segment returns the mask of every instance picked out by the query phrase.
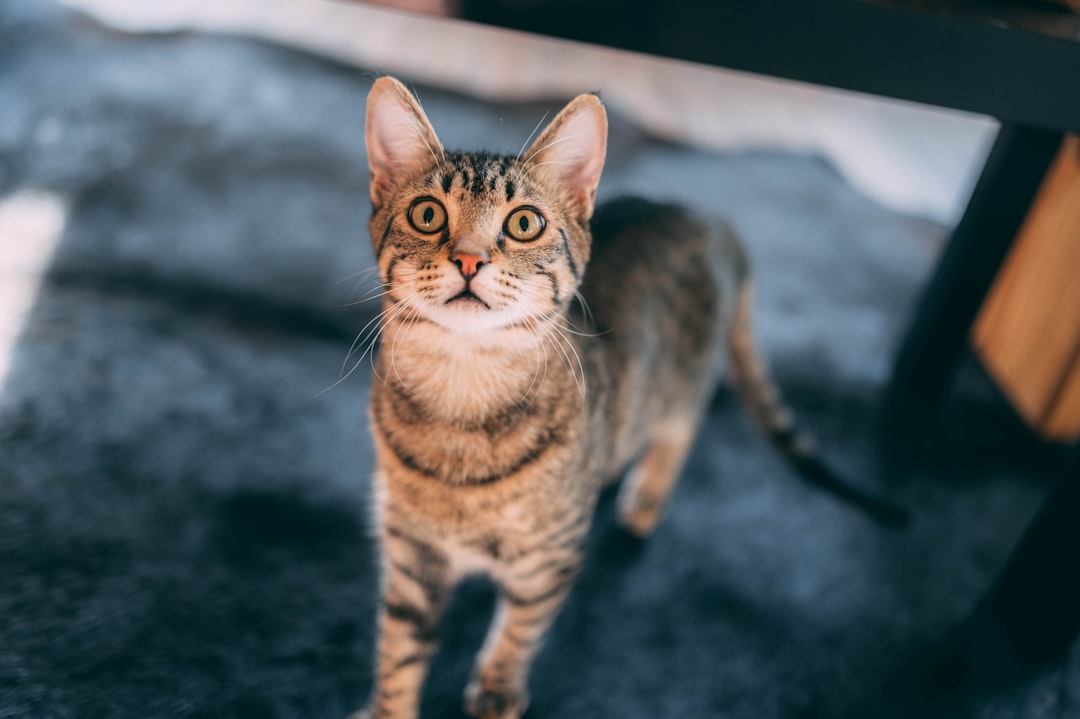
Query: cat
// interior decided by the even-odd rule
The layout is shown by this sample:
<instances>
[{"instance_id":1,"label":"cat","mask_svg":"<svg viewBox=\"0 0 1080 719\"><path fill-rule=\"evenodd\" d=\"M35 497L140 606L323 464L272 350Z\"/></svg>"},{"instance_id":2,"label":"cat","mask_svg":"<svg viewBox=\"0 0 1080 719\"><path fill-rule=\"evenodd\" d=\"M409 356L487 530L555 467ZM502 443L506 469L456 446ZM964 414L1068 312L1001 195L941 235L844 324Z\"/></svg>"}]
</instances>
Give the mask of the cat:
<instances>
[{"instance_id":1,"label":"cat","mask_svg":"<svg viewBox=\"0 0 1080 719\"><path fill-rule=\"evenodd\" d=\"M594 208L608 140L606 111L596 94L572 99L519 157L446 151L413 94L393 77L376 80L368 97L366 127L372 206L370 233L383 287L380 346L375 362L369 414L375 446L374 512L382 563L375 683L370 703L353 718L414 718L442 611L456 582L469 573L486 572L500 589L496 614L465 693L466 712L482 719L516 719L528 706L527 675L536 650L568 594L582 561L584 539L601 489L625 473L616 501L620 523L641 538L653 532L726 366L759 423L794 458L812 457L807 437L797 430L755 349L751 328L752 281L746 255L728 224L698 217L680 206L627 198Z\"/></svg>"}]
</instances>

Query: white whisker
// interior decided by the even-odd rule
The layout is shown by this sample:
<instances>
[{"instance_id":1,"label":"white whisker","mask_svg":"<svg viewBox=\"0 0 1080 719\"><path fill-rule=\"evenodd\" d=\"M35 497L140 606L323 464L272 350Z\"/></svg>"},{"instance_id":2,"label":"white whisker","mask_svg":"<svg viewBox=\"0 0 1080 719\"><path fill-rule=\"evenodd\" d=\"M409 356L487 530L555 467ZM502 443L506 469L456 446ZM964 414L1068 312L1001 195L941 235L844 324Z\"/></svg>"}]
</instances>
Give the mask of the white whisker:
<instances>
[{"instance_id":1,"label":"white whisker","mask_svg":"<svg viewBox=\"0 0 1080 719\"><path fill-rule=\"evenodd\" d=\"M522 154L528 146L530 142L544 123L551 111L549 107L524 142L516 156L516 160L520 160Z\"/></svg>"},{"instance_id":2,"label":"white whisker","mask_svg":"<svg viewBox=\"0 0 1080 719\"><path fill-rule=\"evenodd\" d=\"M362 328L352 343L344 361L337 381L317 394L319 396L335 388L350 377L369 355L373 357L373 350L383 329L403 313L412 309L410 301L404 301L385 308ZM349 368L345 369L356 349L361 346L365 348L363 352Z\"/></svg>"},{"instance_id":3,"label":"white whisker","mask_svg":"<svg viewBox=\"0 0 1080 719\"><path fill-rule=\"evenodd\" d=\"M430 144L428 143L418 118L414 122L414 127L431 154L437 165L441 165L445 160L445 148L439 143L439 149L441 157L436 155ZM414 89L413 95L422 112L424 112L422 104Z\"/></svg>"},{"instance_id":4,"label":"white whisker","mask_svg":"<svg viewBox=\"0 0 1080 719\"><path fill-rule=\"evenodd\" d=\"M556 325L549 323L548 327L555 332L553 338L561 339L562 341L558 343L562 348L562 353L576 385L582 398L585 399L586 387L586 379L583 365L573 343ZM570 353L573 353L574 361L570 360ZM577 368L573 367L576 360ZM580 382L578 380L580 372Z\"/></svg>"},{"instance_id":5,"label":"white whisker","mask_svg":"<svg viewBox=\"0 0 1080 719\"><path fill-rule=\"evenodd\" d=\"M554 146L568 141L575 138L577 135L566 135L555 140L537 149L529 155L529 157L525 159L524 164L530 165L533 159L548 149Z\"/></svg>"},{"instance_id":6,"label":"white whisker","mask_svg":"<svg viewBox=\"0 0 1080 719\"><path fill-rule=\"evenodd\" d=\"M536 368L530 384L522 396L520 402L525 402L536 383L538 377L540 373L541 359L543 363L543 373L538 390L542 389L547 377L548 361L546 352L542 351L542 343L539 342L534 344L536 355ZM535 321L530 316L523 321L526 327L534 336L538 336L539 332ZM529 404L525 406L530 406L533 400L529 400Z\"/></svg>"}]
</instances>

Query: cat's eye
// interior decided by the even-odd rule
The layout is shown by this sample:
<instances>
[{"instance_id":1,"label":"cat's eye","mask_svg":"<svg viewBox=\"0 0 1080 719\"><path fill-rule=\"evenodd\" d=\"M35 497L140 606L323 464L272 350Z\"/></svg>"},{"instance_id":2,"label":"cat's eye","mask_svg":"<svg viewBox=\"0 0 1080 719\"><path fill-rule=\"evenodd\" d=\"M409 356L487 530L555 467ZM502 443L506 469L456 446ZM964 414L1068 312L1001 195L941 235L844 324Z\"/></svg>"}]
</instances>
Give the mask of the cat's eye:
<instances>
[{"instance_id":1,"label":"cat's eye","mask_svg":"<svg viewBox=\"0 0 1080 719\"><path fill-rule=\"evenodd\" d=\"M504 227L506 234L516 240L524 242L535 240L544 230L546 222L543 216L534 208L526 206L517 209L510 213L506 220Z\"/></svg>"},{"instance_id":2,"label":"cat's eye","mask_svg":"<svg viewBox=\"0 0 1080 719\"><path fill-rule=\"evenodd\" d=\"M426 234L432 234L440 231L445 227L447 219L446 211L442 204L432 198L420 198L413 203L408 211L407 215L410 225L419 232Z\"/></svg>"}]
</instances>

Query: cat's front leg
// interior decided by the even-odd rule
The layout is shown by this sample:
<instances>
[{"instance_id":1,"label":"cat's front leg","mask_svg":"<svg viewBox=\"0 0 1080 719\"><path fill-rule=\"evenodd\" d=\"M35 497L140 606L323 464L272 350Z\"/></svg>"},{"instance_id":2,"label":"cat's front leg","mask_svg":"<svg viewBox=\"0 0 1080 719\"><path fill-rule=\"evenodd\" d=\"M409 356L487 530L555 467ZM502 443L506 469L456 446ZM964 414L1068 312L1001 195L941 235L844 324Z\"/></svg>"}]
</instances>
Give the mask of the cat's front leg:
<instances>
[{"instance_id":1,"label":"cat's front leg","mask_svg":"<svg viewBox=\"0 0 1080 719\"><path fill-rule=\"evenodd\" d=\"M438 626L452 587L448 560L443 552L431 545L391 526L382 531L384 574L382 599L378 611L376 672L373 693L367 707L353 715L349 719L414 719L418 716L419 698L431 656L434 652Z\"/></svg>"},{"instance_id":2,"label":"cat's front leg","mask_svg":"<svg viewBox=\"0 0 1080 719\"><path fill-rule=\"evenodd\" d=\"M528 706L527 676L530 666L544 636L556 617L570 591L581 562L581 555L575 542L571 546L521 562L500 580L500 593L495 618L465 694L465 711L478 719L518 719Z\"/></svg>"}]
</instances>

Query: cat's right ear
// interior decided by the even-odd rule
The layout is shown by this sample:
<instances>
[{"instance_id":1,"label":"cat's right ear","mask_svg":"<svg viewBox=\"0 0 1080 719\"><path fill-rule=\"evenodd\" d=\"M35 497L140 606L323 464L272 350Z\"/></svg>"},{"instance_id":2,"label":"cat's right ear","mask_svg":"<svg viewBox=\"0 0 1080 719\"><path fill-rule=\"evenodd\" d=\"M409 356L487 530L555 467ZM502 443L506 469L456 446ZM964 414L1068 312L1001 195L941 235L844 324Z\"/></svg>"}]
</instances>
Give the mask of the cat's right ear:
<instances>
[{"instance_id":1,"label":"cat's right ear","mask_svg":"<svg viewBox=\"0 0 1080 719\"><path fill-rule=\"evenodd\" d=\"M402 83L391 77L382 77L375 82L368 96L366 114L365 140L370 170L370 190L373 203L377 206L382 205L394 187L410 175L441 160L444 150L424 112L414 97Z\"/></svg>"},{"instance_id":2,"label":"cat's right ear","mask_svg":"<svg viewBox=\"0 0 1080 719\"><path fill-rule=\"evenodd\" d=\"M584 218L588 219L593 214L597 189L606 155L607 119L604 108L597 95L584 93L571 101L551 122L524 156L526 165L551 178L577 206Z\"/></svg>"}]
</instances>

